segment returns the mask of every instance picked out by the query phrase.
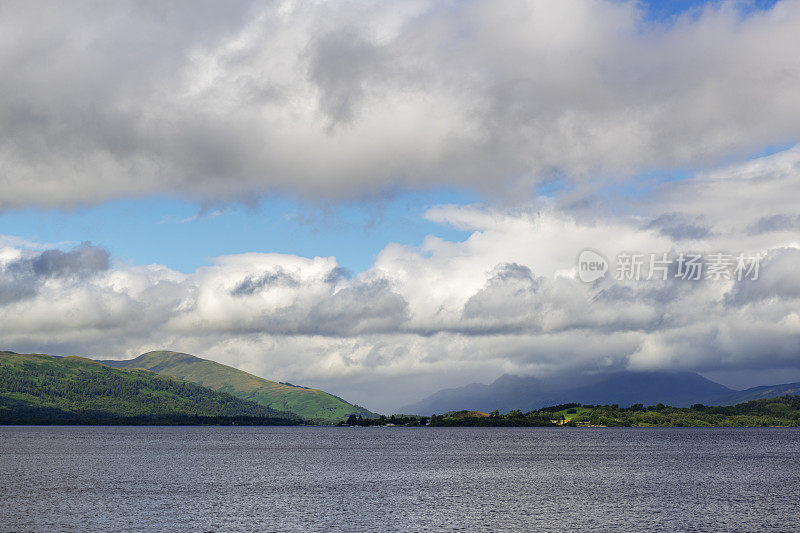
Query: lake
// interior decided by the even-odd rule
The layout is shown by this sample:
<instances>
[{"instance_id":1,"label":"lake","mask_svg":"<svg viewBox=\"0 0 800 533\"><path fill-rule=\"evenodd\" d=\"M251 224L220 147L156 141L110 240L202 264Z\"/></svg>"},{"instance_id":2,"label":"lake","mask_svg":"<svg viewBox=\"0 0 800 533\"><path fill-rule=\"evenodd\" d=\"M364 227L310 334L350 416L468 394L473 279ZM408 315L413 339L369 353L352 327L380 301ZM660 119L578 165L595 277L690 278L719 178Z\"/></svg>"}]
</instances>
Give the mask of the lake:
<instances>
[{"instance_id":1,"label":"lake","mask_svg":"<svg viewBox=\"0 0 800 533\"><path fill-rule=\"evenodd\" d=\"M0 427L0 531L338 531L565 531L800 531L800 430L793 428L738 429L642 428L398 428L269 427Z\"/></svg>"}]
</instances>

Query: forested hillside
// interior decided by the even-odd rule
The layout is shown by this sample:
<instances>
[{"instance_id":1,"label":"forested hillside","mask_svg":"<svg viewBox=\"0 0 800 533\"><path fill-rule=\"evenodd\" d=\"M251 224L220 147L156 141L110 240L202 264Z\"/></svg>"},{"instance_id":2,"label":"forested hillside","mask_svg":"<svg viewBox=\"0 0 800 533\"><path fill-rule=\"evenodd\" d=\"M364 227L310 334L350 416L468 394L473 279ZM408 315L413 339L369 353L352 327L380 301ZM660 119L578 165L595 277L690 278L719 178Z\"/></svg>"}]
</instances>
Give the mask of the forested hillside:
<instances>
[{"instance_id":1,"label":"forested hillside","mask_svg":"<svg viewBox=\"0 0 800 533\"><path fill-rule=\"evenodd\" d=\"M78 357L58 358L40 354L18 354L0 351L0 423L145 423L186 424L203 423L274 424L295 424L299 422L298 417L193 384L142 370L114 369L91 360Z\"/></svg>"},{"instance_id":2,"label":"forested hillside","mask_svg":"<svg viewBox=\"0 0 800 533\"><path fill-rule=\"evenodd\" d=\"M352 414L368 417L377 415L362 407L351 404L340 398L321 390L268 380L235 368L189 354L169 351L153 351L141 355L135 359L119 361L105 360L99 362L118 368L144 369L198 384L211 389L226 392L244 400L248 400L273 409L293 413L307 420L312 420L323 423L331 423L346 419Z\"/></svg>"}]
</instances>

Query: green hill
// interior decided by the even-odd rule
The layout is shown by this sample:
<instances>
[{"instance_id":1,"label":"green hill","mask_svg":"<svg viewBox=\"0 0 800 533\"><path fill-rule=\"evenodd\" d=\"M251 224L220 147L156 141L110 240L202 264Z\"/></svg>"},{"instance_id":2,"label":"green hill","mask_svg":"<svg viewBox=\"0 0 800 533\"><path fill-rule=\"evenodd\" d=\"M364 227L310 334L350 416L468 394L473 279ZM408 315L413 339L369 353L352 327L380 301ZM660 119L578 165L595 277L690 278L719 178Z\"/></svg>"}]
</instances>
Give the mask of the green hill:
<instances>
[{"instance_id":1,"label":"green hill","mask_svg":"<svg viewBox=\"0 0 800 533\"><path fill-rule=\"evenodd\" d=\"M300 422L296 416L237 398L229 394L142 370L115 369L92 360L79 357L59 358L41 354L18 354L11 352L0 352L0 423L70 423L191 424L200 423L223 424L296 424Z\"/></svg>"},{"instance_id":2,"label":"green hill","mask_svg":"<svg viewBox=\"0 0 800 533\"><path fill-rule=\"evenodd\" d=\"M338 397L319 390L266 380L235 368L188 354L168 351L155 351L146 353L134 359L123 361L99 361L105 364L120 368L141 368L191 382L278 410L294 413L304 419L325 422L334 422L346 419L352 414L368 417L376 415L366 409L349 403Z\"/></svg>"},{"instance_id":3,"label":"green hill","mask_svg":"<svg viewBox=\"0 0 800 533\"><path fill-rule=\"evenodd\" d=\"M515 409L504 415L496 411L486 416L477 416L465 411L431 416L428 426L490 426L494 427L557 426L586 427L606 426L627 427L766 427L777 426L800 427L800 395L786 395L782 397L759 399L733 405L709 406L698 404L687 407L674 407L661 404L646 407L641 404L624 407L616 405L594 405L571 403L542 408L524 413ZM362 420L359 425L371 425L381 422L373 420Z\"/></svg>"}]
</instances>

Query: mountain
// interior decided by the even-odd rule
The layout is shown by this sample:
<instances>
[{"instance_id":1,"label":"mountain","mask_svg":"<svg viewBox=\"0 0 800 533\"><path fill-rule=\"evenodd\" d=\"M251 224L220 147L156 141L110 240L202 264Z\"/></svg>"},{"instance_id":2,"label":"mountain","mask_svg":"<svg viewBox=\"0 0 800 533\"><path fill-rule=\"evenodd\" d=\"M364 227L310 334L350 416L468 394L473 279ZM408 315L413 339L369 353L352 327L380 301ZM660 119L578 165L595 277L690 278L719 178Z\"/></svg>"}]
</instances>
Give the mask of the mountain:
<instances>
[{"instance_id":1,"label":"mountain","mask_svg":"<svg viewBox=\"0 0 800 533\"><path fill-rule=\"evenodd\" d=\"M11 352L0 352L0 423L73 423L180 424L192 423L293 424L301 423L298 417L190 383L142 370L128 370L112 368L92 360L79 357L67 357L59 358L42 354L18 354Z\"/></svg>"},{"instance_id":2,"label":"mountain","mask_svg":"<svg viewBox=\"0 0 800 533\"><path fill-rule=\"evenodd\" d=\"M351 404L338 397L320 390L267 380L235 368L188 354L168 351L153 351L141 355L133 359L121 361L107 360L98 361L104 364L118 368L139 368L191 382L278 410L294 413L304 419L325 422L333 422L346 419L351 414L373 417L375 414L359 406Z\"/></svg>"},{"instance_id":3,"label":"mountain","mask_svg":"<svg viewBox=\"0 0 800 533\"><path fill-rule=\"evenodd\" d=\"M489 385L473 384L458 388L442 390L414 404L401 408L398 412L427 415L465 409L488 412L497 409L504 413L514 409L528 411L547 406L571 402L628 406L638 403L653 405L660 403L678 407L701 403L708 405L729 405L759 398L767 398L796 393L800 388L797 384L769 387L759 387L745 391L735 391L692 372L619 372L599 376L578 378L574 381L568 381L565 377L558 380L544 380L539 378L504 375Z\"/></svg>"},{"instance_id":4,"label":"mountain","mask_svg":"<svg viewBox=\"0 0 800 533\"><path fill-rule=\"evenodd\" d=\"M740 391L735 391L728 395L723 395L717 399L718 405L731 405L761 399L768 399L788 395L800 395L800 383L790 383L770 386L760 386Z\"/></svg>"}]
</instances>

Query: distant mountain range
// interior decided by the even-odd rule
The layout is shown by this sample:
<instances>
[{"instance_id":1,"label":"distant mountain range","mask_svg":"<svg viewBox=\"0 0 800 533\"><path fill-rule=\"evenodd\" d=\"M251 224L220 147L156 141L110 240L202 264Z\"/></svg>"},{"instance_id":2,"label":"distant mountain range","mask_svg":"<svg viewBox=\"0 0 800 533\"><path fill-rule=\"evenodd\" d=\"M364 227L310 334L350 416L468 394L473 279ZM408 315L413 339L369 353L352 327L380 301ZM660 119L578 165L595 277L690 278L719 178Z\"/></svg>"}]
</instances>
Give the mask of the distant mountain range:
<instances>
[{"instance_id":1,"label":"distant mountain range","mask_svg":"<svg viewBox=\"0 0 800 533\"><path fill-rule=\"evenodd\" d=\"M184 353L168 351L152 351L130 360L99 360L100 363L117 368L142 369L190 382L277 410L295 414L306 420L328 423L346 419L352 414L368 417L373 417L378 415L362 407L348 403L341 398L320 390L267 380L232 367Z\"/></svg>"},{"instance_id":2,"label":"distant mountain range","mask_svg":"<svg viewBox=\"0 0 800 533\"><path fill-rule=\"evenodd\" d=\"M112 368L92 360L79 357L57 357L41 354L19 354L11 352L0 352L0 424L253 424L264 425L301 423L299 417L191 383L141 370L125 370Z\"/></svg>"},{"instance_id":3,"label":"distant mountain range","mask_svg":"<svg viewBox=\"0 0 800 533\"><path fill-rule=\"evenodd\" d=\"M425 415L461 410L474 410L488 412L497 409L504 413L514 409L525 411L571 402L626 406L640 403L646 406L660 403L677 407L684 407L700 403L708 405L731 405L756 399L769 398L790 394L800 394L800 383L757 387L741 391L731 389L691 372L620 372L592 377L584 377L577 380L562 378L558 380L547 380L531 377L504 375L489 385L475 383L462 387L442 390L416 403L399 408L398 413Z\"/></svg>"}]
</instances>

